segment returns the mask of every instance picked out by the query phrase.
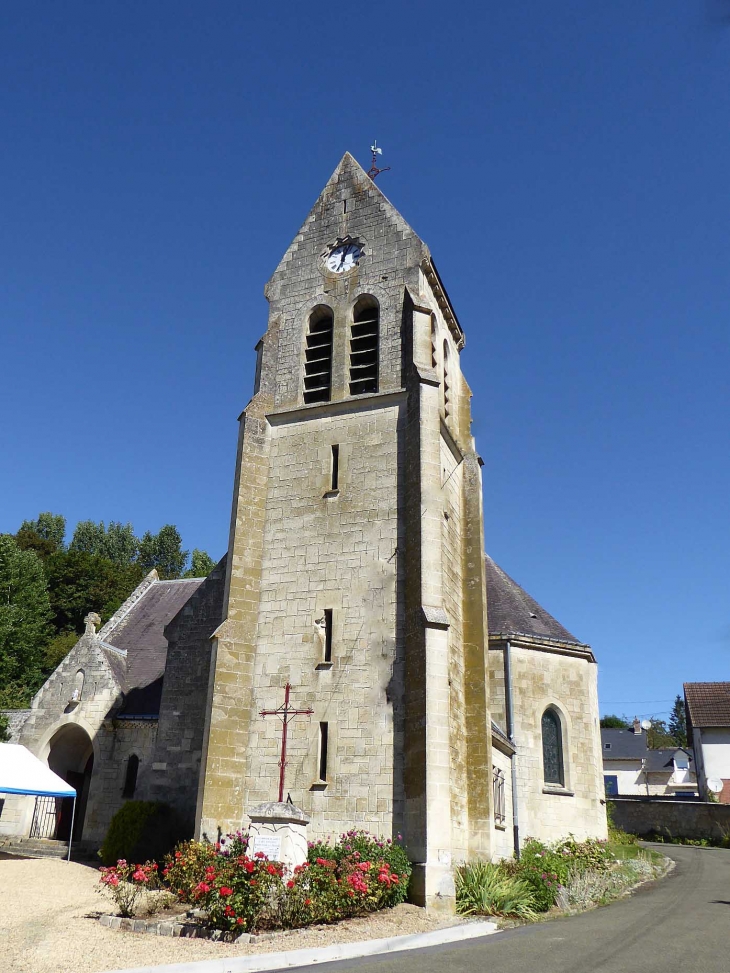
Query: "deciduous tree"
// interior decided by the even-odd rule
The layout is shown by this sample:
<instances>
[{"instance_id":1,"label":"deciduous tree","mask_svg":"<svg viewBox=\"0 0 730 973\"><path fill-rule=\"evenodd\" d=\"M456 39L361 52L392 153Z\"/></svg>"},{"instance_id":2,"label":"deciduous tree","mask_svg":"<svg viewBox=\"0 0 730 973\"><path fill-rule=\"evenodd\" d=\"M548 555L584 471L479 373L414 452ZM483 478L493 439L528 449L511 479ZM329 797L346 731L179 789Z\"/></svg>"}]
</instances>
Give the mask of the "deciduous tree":
<instances>
[{"instance_id":1,"label":"deciduous tree","mask_svg":"<svg viewBox=\"0 0 730 973\"><path fill-rule=\"evenodd\" d=\"M36 553L30 550L22 550L11 535L0 535L0 708L20 708L27 705L41 681L44 648L52 632L50 625L51 615L48 588L42 562Z\"/></svg>"}]
</instances>

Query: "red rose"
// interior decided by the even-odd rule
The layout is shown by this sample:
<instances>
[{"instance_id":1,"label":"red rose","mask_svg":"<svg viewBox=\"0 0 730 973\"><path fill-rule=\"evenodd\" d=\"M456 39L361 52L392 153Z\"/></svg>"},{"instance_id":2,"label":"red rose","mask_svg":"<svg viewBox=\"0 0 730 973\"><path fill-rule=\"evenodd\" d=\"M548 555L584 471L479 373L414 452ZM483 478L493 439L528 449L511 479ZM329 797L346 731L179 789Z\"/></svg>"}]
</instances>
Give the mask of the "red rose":
<instances>
[{"instance_id":1,"label":"red rose","mask_svg":"<svg viewBox=\"0 0 730 973\"><path fill-rule=\"evenodd\" d=\"M219 891L220 896L225 897L229 896L233 894L233 889L226 886L222 886Z\"/></svg>"},{"instance_id":2,"label":"red rose","mask_svg":"<svg viewBox=\"0 0 730 973\"><path fill-rule=\"evenodd\" d=\"M293 880L289 880L286 884L286 887L290 889L294 887L295 884Z\"/></svg>"}]
</instances>

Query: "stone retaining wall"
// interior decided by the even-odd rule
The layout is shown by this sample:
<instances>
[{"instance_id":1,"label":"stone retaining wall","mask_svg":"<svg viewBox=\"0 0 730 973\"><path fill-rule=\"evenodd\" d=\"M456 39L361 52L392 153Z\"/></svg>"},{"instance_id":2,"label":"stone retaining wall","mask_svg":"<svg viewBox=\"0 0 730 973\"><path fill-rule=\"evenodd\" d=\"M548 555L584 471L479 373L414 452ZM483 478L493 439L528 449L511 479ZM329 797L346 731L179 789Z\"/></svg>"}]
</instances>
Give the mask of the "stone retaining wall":
<instances>
[{"instance_id":1,"label":"stone retaining wall","mask_svg":"<svg viewBox=\"0 0 730 973\"><path fill-rule=\"evenodd\" d=\"M616 827L639 836L657 833L672 837L696 839L721 839L730 834L730 805L684 800L657 800L649 798L615 798L610 802L613 807L613 820Z\"/></svg>"}]
</instances>

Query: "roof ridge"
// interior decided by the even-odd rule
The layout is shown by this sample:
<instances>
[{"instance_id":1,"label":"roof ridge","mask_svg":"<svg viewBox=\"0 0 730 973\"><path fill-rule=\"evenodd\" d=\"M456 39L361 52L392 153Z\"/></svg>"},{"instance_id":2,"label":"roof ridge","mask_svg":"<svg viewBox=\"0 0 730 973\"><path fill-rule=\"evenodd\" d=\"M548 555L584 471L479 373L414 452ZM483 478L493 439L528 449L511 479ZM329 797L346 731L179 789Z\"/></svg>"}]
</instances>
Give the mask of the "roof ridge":
<instances>
[{"instance_id":1,"label":"roof ridge","mask_svg":"<svg viewBox=\"0 0 730 973\"><path fill-rule=\"evenodd\" d=\"M111 617L96 634L97 639L104 641L117 627L129 613L134 606L139 602L155 583L159 578L156 570L152 569Z\"/></svg>"}]
</instances>

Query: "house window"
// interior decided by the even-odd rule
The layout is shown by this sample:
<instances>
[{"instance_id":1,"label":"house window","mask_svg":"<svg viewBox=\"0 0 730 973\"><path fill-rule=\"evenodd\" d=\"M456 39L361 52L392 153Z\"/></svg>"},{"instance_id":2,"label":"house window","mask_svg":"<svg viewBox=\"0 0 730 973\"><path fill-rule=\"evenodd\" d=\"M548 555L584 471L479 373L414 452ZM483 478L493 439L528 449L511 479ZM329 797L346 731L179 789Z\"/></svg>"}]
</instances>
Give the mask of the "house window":
<instances>
[{"instance_id":1,"label":"house window","mask_svg":"<svg viewBox=\"0 0 730 973\"><path fill-rule=\"evenodd\" d=\"M618 779L617 775L604 775L604 783L605 793L607 797L618 796Z\"/></svg>"},{"instance_id":2,"label":"house window","mask_svg":"<svg viewBox=\"0 0 730 973\"><path fill-rule=\"evenodd\" d=\"M328 779L328 771L327 767L328 759L328 722L320 722L319 727L319 780L325 783Z\"/></svg>"},{"instance_id":3,"label":"house window","mask_svg":"<svg viewBox=\"0 0 730 973\"><path fill-rule=\"evenodd\" d=\"M328 402L331 396L332 351L334 318L331 309L325 306L320 306L311 313L306 341L305 358L304 403Z\"/></svg>"},{"instance_id":4,"label":"house window","mask_svg":"<svg viewBox=\"0 0 730 973\"><path fill-rule=\"evenodd\" d=\"M135 794L139 764L139 757L133 754L128 758L124 785L122 795L123 798L131 798Z\"/></svg>"},{"instance_id":5,"label":"house window","mask_svg":"<svg viewBox=\"0 0 730 973\"><path fill-rule=\"evenodd\" d=\"M379 310L377 302L373 298L363 297L355 305L350 344L350 372L349 387L350 395L357 395L378 392L379 319Z\"/></svg>"},{"instance_id":6,"label":"house window","mask_svg":"<svg viewBox=\"0 0 730 973\"><path fill-rule=\"evenodd\" d=\"M612 747L611 743L604 743L604 750L610 750Z\"/></svg>"},{"instance_id":7,"label":"house window","mask_svg":"<svg viewBox=\"0 0 730 973\"><path fill-rule=\"evenodd\" d=\"M542 736L544 782L550 784L564 786L564 769L562 731L560 717L552 707L545 710L541 720Z\"/></svg>"},{"instance_id":8,"label":"house window","mask_svg":"<svg viewBox=\"0 0 730 973\"><path fill-rule=\"evenodd\" d=\"M504 827L506 819L505 788L505 775L503 771L495 766L493 766L493 803L495 824Z\"/></svg>"}]
</instances>

